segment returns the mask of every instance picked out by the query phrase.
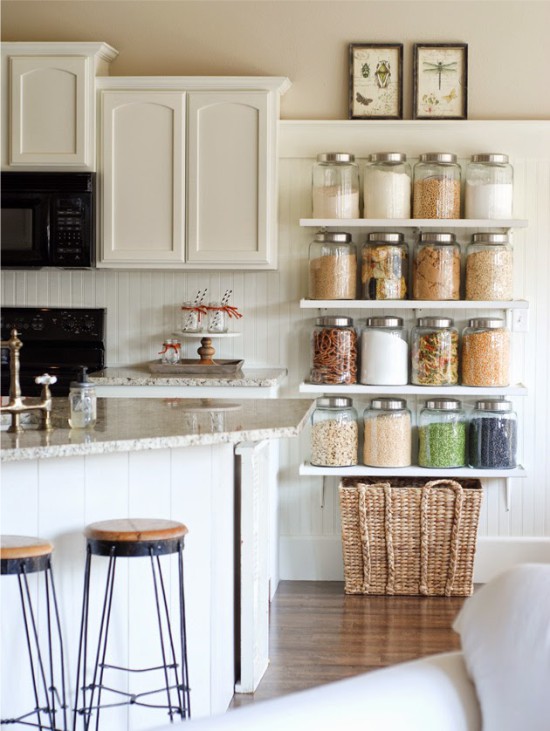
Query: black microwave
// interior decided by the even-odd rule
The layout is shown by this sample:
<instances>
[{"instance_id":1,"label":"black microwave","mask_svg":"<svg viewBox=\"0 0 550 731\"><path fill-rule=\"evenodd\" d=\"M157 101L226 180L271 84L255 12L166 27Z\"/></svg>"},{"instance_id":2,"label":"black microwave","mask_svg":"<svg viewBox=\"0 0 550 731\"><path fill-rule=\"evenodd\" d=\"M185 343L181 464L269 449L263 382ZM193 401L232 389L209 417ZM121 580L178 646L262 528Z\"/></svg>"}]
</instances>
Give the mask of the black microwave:
<instances>
[{"instance_id":1,"label":"black microwave","mask_svg":"<svg viewBox=\"0 0 550 731\"><path fill-rule=\"evenodd\" d=\"M1 176L1 254L3 267L39 268L44 267L89 268L95 266L95 173L3 172Z\"/></svg>"}]
</instances>

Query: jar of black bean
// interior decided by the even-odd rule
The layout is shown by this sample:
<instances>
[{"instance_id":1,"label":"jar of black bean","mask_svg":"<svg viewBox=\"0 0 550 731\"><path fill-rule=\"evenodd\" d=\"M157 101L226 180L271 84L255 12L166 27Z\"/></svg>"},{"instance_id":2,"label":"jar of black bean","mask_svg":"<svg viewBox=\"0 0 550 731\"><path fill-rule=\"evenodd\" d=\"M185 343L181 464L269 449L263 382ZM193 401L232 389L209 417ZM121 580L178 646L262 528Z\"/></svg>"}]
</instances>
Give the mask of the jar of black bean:
<instances>
[{"instance_id":1,"label":"jar of black bean","mask_svg":"<svg viewBox=\"0 0 550 731\"><path fill-rule=\"evenodd\" d=\"M470 467L482 469L511 469L517 466L517 416L513 410L511 402L503 399L487 399L476 402L476 406L472 414L469 429L469 463Z\"/></svg>"}]
</instances>

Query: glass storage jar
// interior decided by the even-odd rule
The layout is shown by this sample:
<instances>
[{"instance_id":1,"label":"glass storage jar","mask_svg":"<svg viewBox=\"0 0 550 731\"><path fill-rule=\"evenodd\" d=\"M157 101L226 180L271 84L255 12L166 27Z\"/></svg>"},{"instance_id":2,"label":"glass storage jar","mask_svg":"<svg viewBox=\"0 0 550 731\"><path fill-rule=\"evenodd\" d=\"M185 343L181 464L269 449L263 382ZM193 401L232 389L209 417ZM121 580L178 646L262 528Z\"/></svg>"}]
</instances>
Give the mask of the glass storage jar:
<instances>
[{"instance_id":1,"label":"glass storage jar","mask_svg":"<svg viewBox=\"0 0 550 731\"><path fill-rule=\"evenodd\" d=\"M465 218L472 219L504 219L512 217L513 199L513 169L509 162L508 155L497 153L473 154L466 168L465 199Z\"/></svg>"},{"instance_id":2,"label":"glass storage jar","mask_svg":"<svg viewBox=\"0 0 550 731\"><path fill-rule=\"evenodd\" d=\"M163 344L163 348L160 352L161 356L161 362L164 364L175 364L179 362L181 354L181 345L179 339L166 339Z\"/></svg>"},{"instance_id":3,"label":"glass storage jar","mask_svg":"<svg viewBox=\"0 0 550 731\"><path fill-rule=\"evenodd\" d=\"M484 399L476 402L476 406L471 416L469 428L469 463L470 467L482 469L510 469L517 466L517 415L513 410L511 402L504 399Z\"/></svg>"},{"instance_id":4,"label":"glass storage jar","mask_svg":"<svg viewBox=\"0 0 550 731\"><path fill-rule=\"evenodd\" d=\"M366 326L361 335L361 358L360 383L370 385L406 385L408 381L408 346L402 318L389 316L367 318Z\"/></svg>"},{"instance_id":5,"label":"glass storage jar","mask_svg":"<svg viewBox=\"0 0 550 731\"><path fill-rule=\"evenodd\" d=\"M404 399L394 398L380 398L372 400L371 404L364 412L364 436L363 461L365 465L375 467L403 467L410 466L412 460L411 453L411 414Z\"/></svg>"},{"instance_id":6,"label":"glass storage jar","mask_svg":"<svg viewBox=\"0 0 550 731\"><path fill-rule=\"evenodd\" d=\"M502 318L475 318L468 321L468 326L463 330L462 345L462 385L488 387L509 385L510 333Z\"/></svg>"},{"instance_id":7,"label":"glass storage jar","mask_svg":"<svg viewBox=\"0 0 550 731\"><path fill-rule=\"evenodd\" d=\"M207 330L211 333L224 333L228 331L228 317L227 310L223 304L219 303L210 303L207 307L208 318L207 319Z\"/></svg>"},{"instance_id":8,"label":"glass storage jar","mask_svg":"<svg viewBox=\"0 0 550 731\"><path fill-rule=\"evenodd\" d=\"M309 298L325 300L342 299L355 299L357 288L357 256L355 246L349 233L341 232L318 232L309 247Z\"/></svg>"},{"instance_id":9,"label":"glass storage jar","mask_svg":"<svg viewBox=\"0 0 550 731\"><path fill-rule=\"evenodd\" d=\"M421 410L418 425L418 465L422 467L435 468L451 468L465 466L466 462L467 424L465 415L459 400L439 398L426 401L425 407Z\"/></svg>"},{"instance_id":10,"label":"glass storage jar","mask_svg":"<svg viewBox=\"0 0 550 731\"><path fill-rule=\"evenodd\" d=\"M322 153L317 156L317 161L313 168L312 190L313 218L327 219L350 218L359 218L359 171L353 154L345 153Z\"/></svg>"},{"instance_id":11,"label":"glass storage jar","mask_svg":"<svg viewBox=\"0 0 550 731\"><path fill-rule=\"evenodd\" d=\"M413 208L413 218L428 219L455 219L460 218L461 169L457 161L456 155L452 153L422 153L414 167Z\"/></svg>"},{"instance_id":12,"label":"glass storage jar","mask_svg":"<svg viewBox=\"0 0 550 731\"><path fill-rule=\"evenodd\" d=\"M364 218L397 219L411 219L411 167L404 153L392 152L370 154L364 173L363 194Z\"/></svg>"},{"instance_id":13,"label":"glass storage jar","mask_svg":"<svg viewBox=\"0 0 550 731\"><path fill-rule=\"evenodd\" d=\"M412 329L411 338L412 361L411 378L412 383L416 385L438 386L453 385L458 384L458 333L452 318L425 317L417 319L417 325Z\"/></svg>"},{"instance_id":14,"label":"glass storage jar","mask_svg":"<svg viewBox=\"0 0 550 731\"><path fill-rule=\"evenodd\" d=\"M513 250L506 233L474 233L467 249L465 272L465 300L482 300L486 301L501 300L511 300L513 296Z\"/></svg>"},{"instance_id":15,"label":"glass storage jar","mask_svg":"<svg viewBox=\"0 0 550 731\"><path fill-rule=\"evenodd\" d=\"M415 248L413 268L413 300L460 300L460 247L454 234L445 233L422 232Z\"/></svg>"},{"instance_id":16,"label":"glass storage jar","mask_svg":"<svg viewBox=\"0 0 550 731\"><path fill-rule=\"evenodd\" d=\"M367 243L362 246L362 264L361 277L363 298L371 300L399 300L407 298L408 267L408 248L402 233L374 232L367 235Z\"/></svg>"},{"instance_id":17,"label":"glass storage jar","mask_svg":"<svg viewBox=\"0 0 550 731\"><path fill-rule=\"evenodd\" d=\"M350 398L340 397L317 398L315 410L312 415L311 444L311 464L317 466L349 466L356 465L358 460L358 432L357 413Z\"/></svg>"},{"instance_id":18,"label":"glass storage jar","mask_svg":"<svg viewBox=\"0 0 550 731\"><path fill-rule=\"evenodd\" d=\"M353 319L348 317L332 316L325 316L317 319L312 338L312 347L313 359L310 375L310 383L321 384L355 384L357 380L357 335L353 325Z\"/></svg>"}]
</instances>

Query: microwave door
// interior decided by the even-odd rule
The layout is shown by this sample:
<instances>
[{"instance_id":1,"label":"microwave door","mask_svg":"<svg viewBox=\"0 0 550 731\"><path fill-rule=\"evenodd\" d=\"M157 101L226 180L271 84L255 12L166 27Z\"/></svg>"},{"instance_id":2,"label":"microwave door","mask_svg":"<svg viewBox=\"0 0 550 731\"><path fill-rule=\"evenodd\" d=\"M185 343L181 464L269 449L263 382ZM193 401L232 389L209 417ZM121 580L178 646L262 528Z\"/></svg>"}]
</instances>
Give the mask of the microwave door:
<instances>
[{"instance_id":1,"label":"microwave door","mask_svg":"<svg viewBox=\"0 0 550 731\"><path fill-rule=\"evenodd\" d=\"M47 266L49 262L50 216L50 199L48 195L30 195L22 193L10 193L2 196L1 223L1 249L3 266Z\"/></svg>"}]
</instances>

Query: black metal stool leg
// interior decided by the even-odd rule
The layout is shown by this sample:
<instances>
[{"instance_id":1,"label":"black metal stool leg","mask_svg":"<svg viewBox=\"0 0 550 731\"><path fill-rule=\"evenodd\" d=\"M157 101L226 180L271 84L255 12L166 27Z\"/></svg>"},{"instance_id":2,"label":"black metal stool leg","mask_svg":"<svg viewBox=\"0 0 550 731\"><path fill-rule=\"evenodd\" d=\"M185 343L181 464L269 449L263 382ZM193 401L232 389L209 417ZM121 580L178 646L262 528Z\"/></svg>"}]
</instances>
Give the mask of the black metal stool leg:
<instances>
[{"instance_id":1,"label":"black metal stool leg","mask_svg":"<svg viewBox=\"0 0 550 731\"><path fill-rule=\"evenodd\" d=\"M48 629L50 660L51 696L51 704L53 709L54 723L55 724L56 711L58 703L63 719L62 729L67 729L67 710L65 676L64 649L61 627L60 615L55 586L54 577L51 565L51 561L49 558L47 570L45 574L48 620ZM59 695L55 682L53 660L53 631L51 618L52 608L57 632L60 656L61 690L61 695Z\"/></svg>"},{"instance_id":2,"label":"black metal stool leg","mask_svg":"<svg viewBox=\"0 0 550 731\"><path fill-rule=\"evenodd\" d=\"M169 616L164 585L160 563L158 555L156 559L157 566L155 571L155 561L152 550L150 548L150 554L153 584L154 590L158 624L160 646L162 658L162 664L165 680L165 686L167 695L168 711L171 723L173 720L173 710L168 673L169 667L166 660L166 653L162 623L161 610L159 598L159 592L158 583L160 583L164 605L166 619L167 631L172 648L173 668L177 674L177 669L176 660L173 651L173 646Z\"/></svg>"},{"instance_id":3,"label":"black metal stool leg","mask_svg":"<svg viewBox=\"0 0 550 731\"><path fill-rule=\"evenodd\" d=\"M27 646L35 703L35 711L39 729L43 728L41 717L41 711L34 658L29 623L33 624L34 618L32 615L32 606L30 603L30 595L28 587L28 582L23 568L17 576L21 603L22 613L24 623Z\"/></svg>"},{"instance_id":4,"label":"black metal stool leg","mask_svg":"<svg viewBox=\"0 0 550 731\"><path fill-rule=\"evenodd\" d=\"M178 545L178 574L180 622L181 659L182 665L181 673L182 677L182 692L184 700L182 707L184 711L183 718L190 718L191 716L189 679L188 674L187 649L185 610L184 581L183 552L183 540Z\"/></svg>"},{"instance_id":5,"label":"black metal stool leg","mask_svg":"<svg viewBox=\"0 0 550 731\"><path fill-rule=\"evenodd\" d=\"M86 548L86 559L84 575L83 602L82 607L80 631L78 656L77 661L77 672L75 689L76 699L73 715L73 731L76 731L77 720L77 716L80 712L84 716L86 708L86 670L87 648L88 625L91 563L91 553L89 547ZM82 711L78 706L78 701L81 689L80 686L80 677L82 669Z\"/></svg>"}]
</instances>

